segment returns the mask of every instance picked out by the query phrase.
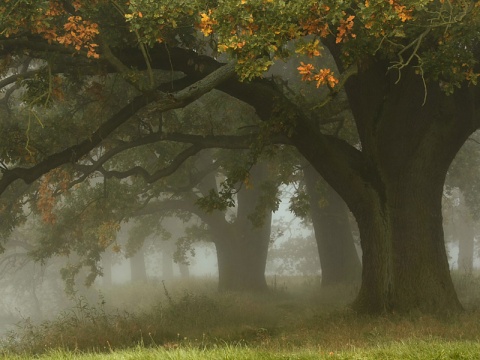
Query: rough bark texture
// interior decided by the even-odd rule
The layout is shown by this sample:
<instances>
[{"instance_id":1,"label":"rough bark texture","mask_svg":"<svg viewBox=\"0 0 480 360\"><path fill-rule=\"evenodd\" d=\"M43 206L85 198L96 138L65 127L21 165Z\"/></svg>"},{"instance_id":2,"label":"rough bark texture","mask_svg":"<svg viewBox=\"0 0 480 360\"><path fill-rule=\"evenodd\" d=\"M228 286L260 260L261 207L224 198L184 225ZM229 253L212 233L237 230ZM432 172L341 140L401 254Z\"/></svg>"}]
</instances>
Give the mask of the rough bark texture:
<instances>
[{"instance_id":1,"label":"rough bark texture","mask_svg":"<svg viewBox=\"0 0 480 360\"><path fill-rule=\"evenodd\" d=\"M327 184L323 181L316 170L309 166L304 167L304 177L309 197L311 215L320 259L322 275L322 286L338 284L350 284L359 282L361 275L361 266L355 246L350 225L347 206L337 193ZM324 191L320 192L318 188L320 183Z\"/></svg>"},{"instance_id":2,"label":"rough bark texture","mask_svg":"<svg viewBox=\"0 0 480 360\"><path fill-rule=\"evenodd\" d=\"M385 76L386 65L378 63L358 75L356 79L348 84L347 89L362 143L362 151L375 168L372 178L365 178L371 183L370 189L364 193L368 206L360 204L350 204L359 224L362 239L363 257L363 271L362 286L355 304L356 309L369 312L388 311L406 312L413 310L428 312L458 311L461 307L454 290L450 276L443 235L441 202L446 172L457 151L474 128L468 121L468 113L463 115L461 109L455 106L454 97L448 98L435 86L428 87L426 103L423 104L425 89L421 78L407 68L399 83L395 83L392 75Z\"/></svg>"},{"instance_id":3,"label":"rough bark texture","mask_svg":"<svg viewBox=\"0 0 480 360\"><path fill-rule=\"evenodd\" d=\"M418 311L431 313L460 311L461 307L454 290L450 275L443 236L441 202L444 181L449 165L466 139L478 126L474 98L476 89L461 88L452 96L446 96L437 85L426 83L410 68L404 68L399 82L397 74L387 71L389 63L373 59L369 63L361 64L359 74L346 82L346 89L362 146L357 149L340 140L318 134L319 130L312 125L301 124L292 138L297 148L346 202L358 222L363 253L362 285L354 306L356 310L369 313Z\"/></svg>"}]
</instances>

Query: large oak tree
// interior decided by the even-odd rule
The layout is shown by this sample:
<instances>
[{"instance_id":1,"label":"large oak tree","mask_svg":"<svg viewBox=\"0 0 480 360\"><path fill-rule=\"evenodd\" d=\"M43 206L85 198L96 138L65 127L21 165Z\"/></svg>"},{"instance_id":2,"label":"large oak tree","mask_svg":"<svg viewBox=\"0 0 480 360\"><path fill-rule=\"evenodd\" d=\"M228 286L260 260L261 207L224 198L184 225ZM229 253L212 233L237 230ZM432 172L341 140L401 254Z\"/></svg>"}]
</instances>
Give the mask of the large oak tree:
<instances>
[{"instance_id":1,"label":"large oak tree","mask_svg":"<svg viewBox=\"0 0 480 360\"><path fill-rule=\"evenodd\" d=\"M0 4L0 53L3 60L4 78L0 81L8 97L14 85L26 88L24 104L33 107L61 98L61 79L75 78L90 82L93 76L115 72L122 74L140 94L115 114L101 121L97 128L73 145L28 155L5 147L0 192L19 179L31 182L57 166L81 159L147 105L151 113L182 106L214 87L250 104L267 126L258 134L237 139L166 133L159 124L145 137L150 141L180 141L192 145L181 154L184 158L207 147L238 146L262 140L293 144L345 201L357 219L363 251L362 285L354 307L360 311L371 312L419 310L429 312L456 311L461 308L451 282L443 239L441 205L442 188L449 165L464 142L480 125L478 76L480 9L479 2L446 0L400 1L294 1L272 0L186 1L39 1L24 1ZM329 69L317 69L310 63L298 64L303 80L330 87L330 95L314 109L301 108L267 80L251 80L267 71L275 59L291 56L286 45L290 40L297 40L298 51L314 57L322 53L321 43L334 55L340 76ZM323 120L316 111L343 88L346 92L359 136L359 143L349 143L322 131ZM155 68L184 73L184 78L162 85L155 82ZM223 52L237 61L224 67L218 61ZM134 172L152 181L157 177L134 168ZM238 76L233 76L233 64Z\"/></svg>"}]
</instances>

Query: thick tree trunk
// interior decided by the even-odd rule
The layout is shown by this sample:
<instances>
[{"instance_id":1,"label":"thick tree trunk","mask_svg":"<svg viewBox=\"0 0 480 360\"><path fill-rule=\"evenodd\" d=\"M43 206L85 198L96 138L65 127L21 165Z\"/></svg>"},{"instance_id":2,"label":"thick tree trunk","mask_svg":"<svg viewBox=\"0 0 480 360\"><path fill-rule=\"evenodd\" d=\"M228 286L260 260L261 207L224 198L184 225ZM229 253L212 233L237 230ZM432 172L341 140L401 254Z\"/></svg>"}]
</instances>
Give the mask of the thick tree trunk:
<instances>
[{"instance_id":1,"label":"thick tree trunk","mask_svg":"<svg viewBox=\"0 0 480 360\"><path fill-rule=\"evenodd\" d=\"M425 312L440 312L457 311L461 306L456 296L450 276L448 262L443 237L441 206L442 181L438 179L426 179L421 175L414 182L406 176L398 180L394 187L387 189L387 198L372 212L373 205L357 216L362 239L363 259L362 285L354 306L358 311L371 313L382 312L408 312L414 310Z\"/></svg>"},{"instance_id":2,"label":"thick tree trunk","mask_svg":"<svg viewBox=\"0 0 480 360\"><path fill-rule=\"evenodd\" d=\"M342 196L358 222L363 253L362 285L354 306L357 310L368 313L421 311L431 313L460 311L461 307L453 287L443 239L441 204L443 186L448 168L457 152L469 136L479 125L474 103L475 89L461 88L453 96L446 96L437 84L427 83L410 67L403 68L401 77L388 70L390 63L372 58L360 65L358 74L348 80L345 86L358 132L360 143L353 146L330 136L319 136L319 128L302 124L292 137L296 146L328 183Z\"/></svg>"},{"instance_id":3,"label":"thick tree trunk","mask_svg":"<svg viewBox=\"0 0 480 360\"><path fill-rule=\"evenodd\" d=\"M363 146L362 151L374 165L370 174L363 177L371 184L363 194L365 204L351 203L351 208L357 219L362 240L363 258L362 286L355 304L356 309L368 312L402 312L417 311L434 313L441 312L455 312L462 309L452 284L444 241L441 203L445 178L449 165L473 128L471 123L463 122L459 119L463 110L455 106L455 98L447 98L438 87L429 87L427 95L421 78L412 71L405 70L399 83L395 83L392 78L378 73L381 68L364 72L348 90ZM361 81L370 81L370 86L365 88ZM422 103L426 94L426 103ZM468 111L463 116L469 117Z\"/></svg>"},{"instance_id":4,"label":"thick tree trunk","mask_svg":"<svg viewBox=\"0 0 480 360\"><path fill-rule=\"evenodd\" d=\"M218 266L219 283L218 287L220 291L264 291L268 289L265 277L266 264L271 228L271 210L267 209L256 213L255 210L262 192L260 184L267 179L267 170L265 165L260 164L253 167L250 174L253 188L249 189L242 188L237 195L237 215L234 222L230 223L225 220L224 214L214 213L208 219L204 217L208 224L216 247ZM249 217L253 215L263 217L263 225L254 226Z\"/></svg>"},{"instance_id":5,"label":"thick tree trunk","mask_svg":"<svg viewBox=\"0 0 480 360\"><path fill-rule=\"evenodd\" d=\"M361 275L361 265L358 257L350 227L347 206L337 193L327 184L322 180L317 171L310 166L304 167L304 178L309 197L310 209L320 260L322 275L322 286L326 286L336 284L350 284L359 282ZM319 191L318 186L322 185L323 191Z\"/></svg>"},{"instance_id":6,"label":"thick tree trunk","mask_svg":"<svg viewBox=\"0 0 480 360\"><path fill-rule=\"evenodd\" d=\"M267 290L267 285L264 273L266 265L265 246L265 238L257 237L247 234L247 236L237 236L215 242L217 254L219 281L218 287L220 291L244 291L261 292Z\"/></svg>"}]
</instances>

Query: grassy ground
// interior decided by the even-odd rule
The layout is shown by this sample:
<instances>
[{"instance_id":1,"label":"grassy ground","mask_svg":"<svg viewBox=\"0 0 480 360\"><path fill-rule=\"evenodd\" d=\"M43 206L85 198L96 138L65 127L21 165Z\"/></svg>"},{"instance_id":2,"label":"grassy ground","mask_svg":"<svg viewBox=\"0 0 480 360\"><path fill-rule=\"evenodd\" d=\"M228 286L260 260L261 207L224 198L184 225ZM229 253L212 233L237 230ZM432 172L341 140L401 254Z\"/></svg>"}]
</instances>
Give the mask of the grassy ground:
<instances>
[{"instance_id":1,"label":"grassy ground","mask_svg":"<svg viewBox=\"0 0 480 360\"><path fill-rule=\"evenodd\" d=\"M25 321L3 341L0 354L9 359L26 359L35 356L46 359L304 359L480 359L480 278L456 276L455 281L459 295L467 309L463 314L442 318L416 315L404 316L391 315L380 317L358 316L346 307L356 293L355 289L344 287L318 289L315 279L277 279L277 289L263 296L228 294L216 294L213 280L179 285L156 283L116 287L105 293L94 306L79 298L76 307L64 312L57 319L36 324Z\"/></svg>"},{"instance_id":2,"label":"grassy ground","mask_svg":"<svg viewBox=\"0 0 480 360\"><path fill-rule=\"evenodd\" d=\"M480 345L476 342L415 341L404 343L396 343L368 348L345 350L335 352L318 349L298 349L294 351L279 351L228 345L207 349L201 349L189 347L173 349L166 349L162 347L150 348L137 347L132 349L115 351L108 353L87 353L58 350L50 351L38 357L38 359L46 359L57 360L64 359L93 360L136 359L140 360L159 359L183 360L198 359L208 359L212 360L221 359L251 360L274 359L350 359L357 360L382 359L386 360L393 359L433 359L437 360L456 359L479 359ZM30 355L12 355L5 356L5 359L18 360L31 359Z\"/></svg>"}]
</instances>

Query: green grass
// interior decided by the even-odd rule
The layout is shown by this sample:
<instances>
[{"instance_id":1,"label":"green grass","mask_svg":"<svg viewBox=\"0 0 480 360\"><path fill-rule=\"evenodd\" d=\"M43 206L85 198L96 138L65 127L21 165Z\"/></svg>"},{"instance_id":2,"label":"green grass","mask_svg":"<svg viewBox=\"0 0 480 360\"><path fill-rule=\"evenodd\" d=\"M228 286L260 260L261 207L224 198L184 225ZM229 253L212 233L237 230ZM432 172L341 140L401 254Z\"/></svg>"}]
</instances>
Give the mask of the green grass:
<instances>
[{"instance_id":1,"label":"green grass","mask_svg":"<svg viewBox=\"0 0 480 360\"><path fill-rule=\"evenodd\" d=\"M480 359L480 289L480 281L478 277L456 279L459 293L467 307L466 313L442 318L423 315L398 316L394 314L380 317L360 316L352 312L346 305L355 296L355 290L347 287L318 288L314 279L286 279L278 290L262 295L228 293L216 294L211 279L205 283L167 285L166 290L161 283L148 283L141 285L116 287L99 299L99 304L92 305L80 298L76 306L62 313L58 318L38 324L24 322L0 344L0 358L11 359L148 359L389 359ZM140 293L142 302L136 306L133 298Z\"/></svg>"},{"instance_id":2,"label":"green grass","mask_svg":"<svg viewBox=\"0 0 480 360\"><path fill-rule=\"evenodd\" d=\"M151 348L136 347L136 348L108 353L85 353L60 350L53 350L36 358L40 359L113 360L119 359L126 360L139 360L160 359L179 360L202 359L220 360L227 359L245 360L296 359L350 359L354 360L381 359L385 360L396 359L410 360L419 359L431 359L440 360L453 359L457 360L464 359L478 359L480 352L480 344L476 342L451 342L434 340L436 341L421 341L398 343L373 347L345 350L335 352L320 348L314 349L298 349L294 351L278 351L242 346L223 345L210 349L200 349L192 347L181 347L173 349L167 349L163 347ZM15 360L32 359L28 356L16 355L5 355L6 360Z\"/></svg>"}]
</instances>

